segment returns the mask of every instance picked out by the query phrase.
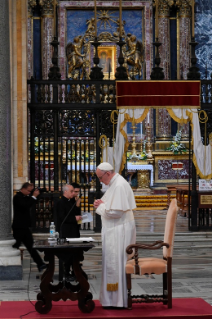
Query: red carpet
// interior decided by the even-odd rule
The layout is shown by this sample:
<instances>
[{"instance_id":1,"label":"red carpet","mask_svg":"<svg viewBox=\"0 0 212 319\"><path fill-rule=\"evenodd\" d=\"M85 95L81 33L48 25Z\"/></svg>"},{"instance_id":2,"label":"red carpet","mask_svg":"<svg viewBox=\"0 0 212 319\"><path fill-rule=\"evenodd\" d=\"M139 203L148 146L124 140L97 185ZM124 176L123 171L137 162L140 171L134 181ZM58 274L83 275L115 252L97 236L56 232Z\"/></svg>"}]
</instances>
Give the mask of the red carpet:
<instances>
[{"instance_id":1,"label":"red carpet","mask_svg":"<svg viewBox=\"0 0 212 319\"><path fill-rule=\"evenodd\" d=\"M9 319L17 319L21 317L29 319L41 318L52 319L70 319L75 318L79 319L92 318L98 319L111 318L109 319L118 318L140 318L144 319L157 318L174 319L193 318L197 319L204 318L212 318L212 306L211 306L201 298L178 298L173 300L173 308L169 309L165 306L161 304L133 304L133 310L107 310L102 308L98 300L95 301L95 309L89 314L81 312L77 306L77 302L73 302L69 300L65 302L61 301L57 302L53 302L53 306L50 312L42 315L36 312L31 313L28 312L34 311L33 305L27 301L6 301L0 302L0 318ZM26 313L29 313L25 316Z\"/></svg>"}]
</instances>

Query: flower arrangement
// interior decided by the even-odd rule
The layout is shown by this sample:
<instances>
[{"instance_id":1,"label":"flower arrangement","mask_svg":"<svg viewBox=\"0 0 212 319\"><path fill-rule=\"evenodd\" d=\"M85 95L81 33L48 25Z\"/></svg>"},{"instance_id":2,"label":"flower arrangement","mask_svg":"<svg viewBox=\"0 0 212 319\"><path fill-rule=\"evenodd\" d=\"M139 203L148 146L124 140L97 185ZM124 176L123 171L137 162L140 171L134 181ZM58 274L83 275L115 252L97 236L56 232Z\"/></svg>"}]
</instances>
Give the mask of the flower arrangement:
<instances>
[{"instance_id":1,"label":"flower arrangement","mask_svg":"<svg viewBox=\"0 0 212 319\"><path fill-rule=\"evenodd\" d=\"M146 151L144 150L143 149L142 153L136 155L136 156L132 154L130 153L132 152L127 152L127 160L132 160L130 159L135 160L146 160L147 158Z\"/></svg>"},{"instance_id":2,"label":"flower arrangement","mask_svg":"<svg viewBox=\"0 0 212 319\"><path fill-rule=\"evenodd\" d=\"M177 132L175 137L173 137L173 140L170 145L167 149L167 150L171 151L176 155L180 153L181 154L187 152L187 148L181 143L181 140L182 134L180 130L179 132Z\"/></svg>"}]
</instances>

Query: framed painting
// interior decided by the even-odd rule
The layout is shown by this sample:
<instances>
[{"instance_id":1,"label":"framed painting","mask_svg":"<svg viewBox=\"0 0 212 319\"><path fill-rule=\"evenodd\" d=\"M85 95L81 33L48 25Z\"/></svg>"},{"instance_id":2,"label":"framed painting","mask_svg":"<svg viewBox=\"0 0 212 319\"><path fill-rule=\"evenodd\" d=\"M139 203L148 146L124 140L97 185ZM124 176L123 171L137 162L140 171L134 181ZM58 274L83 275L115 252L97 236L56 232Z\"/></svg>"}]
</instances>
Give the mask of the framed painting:
<instances>
[{"instance_id":1,"label":"framed painting","mask_svg":"<svg viewBox=\"0 0 212 319\"><path fill-rule=\"evenodd\" d=\"M98 47L98 56L100 60L99 65L100 68L101 66L104 75L104 79L111 79L111 80L115 79L116 65L116 47L115 45L111 45L103 46L102 45Z\"/></svg>"}]
</instances>

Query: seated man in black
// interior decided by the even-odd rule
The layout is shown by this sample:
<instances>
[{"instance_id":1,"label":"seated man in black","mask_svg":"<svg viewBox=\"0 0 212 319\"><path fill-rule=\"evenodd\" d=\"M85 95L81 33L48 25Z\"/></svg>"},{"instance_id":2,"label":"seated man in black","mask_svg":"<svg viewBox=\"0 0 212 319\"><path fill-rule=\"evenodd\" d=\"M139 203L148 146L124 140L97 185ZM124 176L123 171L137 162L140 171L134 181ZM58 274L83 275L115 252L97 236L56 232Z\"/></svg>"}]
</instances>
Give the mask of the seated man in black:
<instances>
[{"instance_id":1,"label":"seated man in black","mask_svg":"<svg viewBox=\"0 0 212 319\"><path fill-rule=\"evenodd\" d=\"M82 219L81 215L80 202L80 197L76 196L77 192L74 191L74 187L67 184L63 186L63 195L57 203L56 207L57 219L57 230L60 234L60 238L80 238L80 225L77 223ZM75 280L74 275L69 273L70 269L70 265L72 264L72 260L71 255L65 262L65 276L67 280ZM69 216L66 218L67 214Z\"/></svg>"}]
</instances>

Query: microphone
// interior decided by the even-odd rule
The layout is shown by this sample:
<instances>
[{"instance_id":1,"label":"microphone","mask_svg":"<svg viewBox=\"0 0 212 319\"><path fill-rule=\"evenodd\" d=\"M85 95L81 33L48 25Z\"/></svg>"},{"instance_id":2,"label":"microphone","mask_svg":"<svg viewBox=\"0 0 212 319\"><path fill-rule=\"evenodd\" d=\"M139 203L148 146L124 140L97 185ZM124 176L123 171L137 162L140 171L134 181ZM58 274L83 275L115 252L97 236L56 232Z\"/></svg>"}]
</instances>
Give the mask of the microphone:
<instances>
[{"instance_id":1,"label":"microphone","mask_svg":"<svg viewBox=\"0 0 212 319\"><path fill-rule=\"evenodd\" d=\"M60 226L60 233L59 231L60 235L60 238L64 238L62 236L62 227L64 223L67 219L73 209L76 205L77 200L76 202L75 200L75 202L65 217ZM81 192L78 198L81 198L82 195Z\"/></svg>"}]
</instances>

